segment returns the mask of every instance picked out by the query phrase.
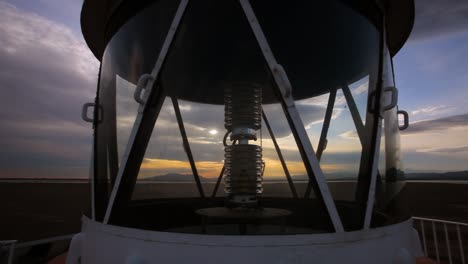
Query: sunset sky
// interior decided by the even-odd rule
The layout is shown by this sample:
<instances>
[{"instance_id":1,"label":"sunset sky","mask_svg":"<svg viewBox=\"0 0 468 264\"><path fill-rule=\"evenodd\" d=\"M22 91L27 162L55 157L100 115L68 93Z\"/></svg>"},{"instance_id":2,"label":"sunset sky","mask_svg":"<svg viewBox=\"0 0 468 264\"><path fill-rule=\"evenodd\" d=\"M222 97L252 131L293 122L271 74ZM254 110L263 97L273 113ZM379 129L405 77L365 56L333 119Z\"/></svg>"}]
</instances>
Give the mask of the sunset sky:
<instances>
[{"instance_id":1,"label":"sunset sky","mask_svg":"<svg viewBox=\"0 0 468 264\"><path fill-rule=\"evenodd\" d=\"M88 177L92 132L91 125L82 121L80 117L82 103L94 101L99 64L85 44L81 33L79 18L82 0L0 0L0 105L4 108L0 113L0 178L84 178ZM468 0L416 0L416 23L409 41L394 59L396 82L399 92L399 108L410 112L411 127L402 133L402 145L405 171L410 172L438 172L468 170ZM181 102L181 112L188 123L187 130L200 174L211 177L217 175L221 166L223 151L221 141L224 134L222 107L207 109L194 103ZM191 173L187 162L179 157L184 156L170 104L166 104L162 117L156 125L156 130L162 131L157 138L153 138L142 167L142 177L165 172ZM355 153L360 148L342 97L339 93L330 132L330 144L323 158L323 170L332 173L354 168L360 157ZM316 148L327 97L323 96L306 102L298 102L299 111L306 113L315 107L319 116L303 114L303 119L313 143ZM292 174L302 174L303 170L290 133L283 129L281 117L272 121L279 142L283 147ZM280 176L281 168L268 135L265 130L263 143L265 160L269 164L265 173L272 176ZM366 96L362 87L367 81L362 80L351 87L357 102ZM119 127L125 135L132 123L131 115L126 119L123 113ZM124 96L133 86L122 79L117 81ZM278 109L265 109L269 116L277 116ZM122 111L135 111L135 106L126 105ZM121 146L127 141L124 135L119 140Z\"/></svg>"}]
</instances>

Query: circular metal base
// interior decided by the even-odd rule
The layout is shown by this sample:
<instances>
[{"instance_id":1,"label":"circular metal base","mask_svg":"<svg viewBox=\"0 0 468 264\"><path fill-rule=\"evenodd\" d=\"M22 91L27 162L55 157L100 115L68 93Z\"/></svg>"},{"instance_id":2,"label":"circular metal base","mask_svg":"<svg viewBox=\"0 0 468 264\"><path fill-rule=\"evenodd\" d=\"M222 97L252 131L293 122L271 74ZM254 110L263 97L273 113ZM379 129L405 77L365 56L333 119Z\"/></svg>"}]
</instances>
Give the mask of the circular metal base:
<instances>
[{"instance_id":1,"label":"circular metal base","mask_svg":"<svg viewBox=\"0 0 468 264\"><path fill-rule=\"evenodd\" d=\"M267 222L276 222L280 229L280 233L284 233L286 225L286 217L292 214L292 212L288 210L276 208L247 208L239 207L235 208L219 207L215 207L211 208L206 208L197 210L196 213L202 217L202 233L207 234L207 227L210 223L217 222L228 222L237 223L239 230L239 234L243 235L247 234L247 226L252 225L256 227L257 230L260 225L263 225Z\"/></svg>"},{"instance_id":2,"label":"circular metal base","mask_svg":"<svg viewBox=\"0 0 468 264\"><path fill-rule=\"evenodd\" d=\"M200 209L196 211L197 214L203 217L223 219L244 220L255 220L268 219L283 218L288 216L292 214L292 212L288 210L276 208L244 208L240 207L236 208L218 207L211 208L206 208Z\"/></svg>"}]
</instances>

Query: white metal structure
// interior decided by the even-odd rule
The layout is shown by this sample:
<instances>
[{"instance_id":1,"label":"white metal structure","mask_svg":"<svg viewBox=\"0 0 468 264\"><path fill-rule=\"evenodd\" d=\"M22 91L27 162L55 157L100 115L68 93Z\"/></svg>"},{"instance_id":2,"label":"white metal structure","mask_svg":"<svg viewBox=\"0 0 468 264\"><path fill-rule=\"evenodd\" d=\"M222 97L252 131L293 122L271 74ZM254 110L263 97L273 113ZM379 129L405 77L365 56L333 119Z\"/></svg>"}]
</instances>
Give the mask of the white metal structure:
<instances>
[{"instance_id":1,"label":"white metal structure","mask_svg":"<svg viewBox=\"0 0 468 264\"><path fill-rule=\"evenodd\" d=\"M321 263L325 264L346 263L364 263L413 264L415 255L419 248L419 240L412 226L411 220L395 225L369 230L341 233L306 235L250 236L222 236L183 234L148 231L134 229L102 224L83 217L83 231L72 240L70 253L67 264L88 263L183 263L191 262L198 263ZM380 248L392 248L394 249L381 251Z\"/></svg>"},{"instance_id":2,"label":"white metal structure","mask_svg":"<svg viewBox=\"0 0 468 264\"><path fill-rule=\"evenodd\" d=\"M274 197L274 201L287 212L308 215L293 224L282 226L281 232L261 232L272 229L272 223L261 222L260 216L249 223L255 235L244 231L249 214L260 215L270 207L264 205L253 208L237 207L243 210L240 218L234 223L214 224L215 234L206 232L204 218L202 232L196 220L171 226L171 221L179 221L186 214L193 218L193 212L203 206L215 209L221 200L216 195L219 178L209 204L204 194L184 129L177 99L206 103L210 101L199 94L176 94L177 85L164 87L164 81L184 78L178 70L190 59L190 52L185 59L182 55L171 53L174 49L192 48L187 32L190 28L184 17L190 8L197 10L194 1L180 0L167 30L158 27L157 38L162 44L155 57L141 63L151 62L151 74L130 70L126 66L138 68L138 60L148 55L144 53L138 55L138 47L146 44L131 40L119 46L124 46L123 53L131 58L116 64L116 68L123 65L124 70L118 71L110 66L102 70L109 72L111 85L118 74L139 76L133 96L139 107L120 162L106 156L116 144L117 139L102 149L98 141L95 152L106 157L104 161L105 173L100 172L101 182L92 174L93 192L107 192L107 187L112 187L109 196L102 194L104 200L93 196L93 219L82 217L82 231L72 239L67 263L182 263L186 262L207 263L378 263L406 264L414 263L416 258L422 255L419 244L419 239L411 219L401 217L393 219L376 210L377 183L383 177L378 168L381 135L388 132L382 129L383 116L391 109L395 115L390 121L395 126L397 99L397 91L394 87L391 60L392 52L387 45L384 12L379 5L374 2L365 6L351 4L352 8L338 1L330 6L356 19L356 25L369 29L371 38L377 55L377 60L363 60L358 74L352 68L337 85L330 80L323 91L308 87L310 94L303 95L302 99L319 96L329 91L330 95L318 149L314 150L306 126L301 116L296 101L299 84L293 81L294 72L286 63L280 65L281 60L267 31L268 23L261 25L261 15L256 16L255 2L247 0L231 1L230 4L239 4L242 19L248 26L246 35L253 33L252 39L239 40L241 49L250 42L250 49L259 49L261 64L266 64L266 75L271 77L269 85L263 85L271 90L282 109L291 130L308 177L303 199L299 199L287 169L288 165L283 159L264 112L262 113L285 171L294 199ZM132 193L143 157L166 96L171 96L185 151L188 157L200 195L196 205L190 204L190 200L177 200L167 204L156 200L156 206L162 210L153 220L161 222L155 223L141 215L132 220L132 211L140 213L145 203L132 203ZM337 201L330 190L320 163L326 144L327 131L331 121L338 84L342 89L353 119L362 148L355 199L353 203ZM368 96L365 123L361 119L348 84L364 77L368 78ZM181 56L182 64L172 68L178 74L172 75L167 73L174 56ZM231 235L222 230L236 225L244 226L239 235ZM104 110L104 119L110 115L114 126L117 119L114 104L108 112ZM170 206L179 207L186 211L176 211L174 218L163 216L164 212L172 212ZM97 98L97 102L116 97L116 90L109 90L108 98ZM216 87L204 90L216 94L223 83L216 83ZM144 35L138 26L127 32ZM105 208L102 218L97 212L97 204L100 199L100 209ZM116 133L117 128L113 126L108 130L96 133ZM392 168L396 182L400 166ZM213 104L219 103L219 98L210 94ZM100 189L95 183L112 182ZM361 14L370 10L376 11L368 17ZM373 15L379 16L383 19L370 22ZM388 131L394 134L397 141L399 131ZM136 50L134 55L129 49L132 45ZM342 24L332 25L346 29ZM267 100L259 105L273 103ZM121 54L114 54L116 61ZM142 19L158 16L148 15ZM311 211L302 212L305 207ZM312 188L315 196L311 199ZM112 165L116 174L111 172Z\"/></svg>"}]
</instances>

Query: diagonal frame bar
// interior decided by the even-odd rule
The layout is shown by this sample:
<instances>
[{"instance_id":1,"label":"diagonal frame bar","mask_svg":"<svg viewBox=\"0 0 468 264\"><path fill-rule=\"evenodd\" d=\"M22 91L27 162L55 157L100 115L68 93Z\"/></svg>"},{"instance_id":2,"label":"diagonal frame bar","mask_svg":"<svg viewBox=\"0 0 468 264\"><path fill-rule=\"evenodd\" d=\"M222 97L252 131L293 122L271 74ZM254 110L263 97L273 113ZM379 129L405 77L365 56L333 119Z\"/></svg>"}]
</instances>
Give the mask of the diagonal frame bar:
<instances>
[{"instance_id":1,"label":"diagonal frame bar","mask_svg":"<svg viewBox=\"0 0 468 264\"><path fill-rule=\"evenodd\" d=\"M283 156L280 148L277 142L272 129L267 118L265 113L262 108L262 116L268 131L272 140L278 156L280 160L282 166L293 196L294 198L298 198L297 192L293 181L290 174Z\"/></svg>"},{"instance_id":2,"label":"diagonal frame bar","mask_svg":"<svg viewBox=\"0 0 468 264\"><path fill-rule=\"evenodd\" d=\"M211 196L211 198L215 198L219 187L223 176L224 174L225 168L224 164L223 166L217 180Z\"/></svg>"},{"instance_id":3,"label":"diagonal frame bar","mask_svg":"<svg viewBox=\"0 0 468 264\"><path fill-rule=\"evenodd\" d=\"M188 4L189 0L181 0L165 39L158 56L156 63L146 84L144 99L144 104L140 105L135 122L118 171L114 186L112 190L106 212L103 221L104 224L108 224L112 212L116 204L122 203L129 199L131 195L128 191L124 192L121 187L126 185L121 184L122 180L127 181L130 185L134 185L134 181L130 182L129 175L136 177L141 162L153 128L162 106L165 96L164 88L157 84L159 74L181 20ZM125 186L127 189L132 186Z\"/></svg>"},{"instance_id":4,"label":"diagonal frame bar","mask_svg":"<svg viewBox=\"0 0 468 264\"><path fill-rule=\"evenodd\" d=\"M280 95L280 100L299 149L300 153L309 176L309 181L313 185L317 198L322 201L328 214L335 231L338 232L345 232L339 215L320 166L302 121L300 117L291 93L291 85L283 68L276 61L264 34L258 22L249 0L239 0L242 8L245 14L265 59L274 78L276 91Z\"/></svg>"},{"instance_id":5,"label":"diagonal frame bar","mask_svg":"<svg viewBox=\"0 0 468 264\"><path fill-rule=\"evenodd\" d=\"M327 144L327 137L330 124L332 116L336 98L337 90L333 88L330 92L326 111L324 121L321 132L321 134L318 145L317 150L317 158L320 162L323 153L326 148Z\"/></svg>"},{"instance_id":6,"label":"diagonal frame bar","mask_svg":"<svg viewBox=\"0 0 468 264\"><path fill-rule=\"evenodd\" d=\"M365 127L361 118L360 114L349 87L348 85L343 85L342 88L343 93L348 106L354 123L356 128L359 139L360 139L361 145L363 145L365 141L364 136L365 138Z\"/></svg>"},{"instance_id":7,"label":"diagonal frame bar","mask_svg":"<svg viewBox=\"0 0 468 264\"><path fill-rule=\"evenodd\" d=\"M192 153L188 139L180 110L179 104L177 99L173 97L171 98L173 105L177 121L182 138L183 142L183 146L188 158L194 178L195 181L200 195L200 197L205 198L204 190L203 189L197 169Z\"/></svg>"}]
</instances>

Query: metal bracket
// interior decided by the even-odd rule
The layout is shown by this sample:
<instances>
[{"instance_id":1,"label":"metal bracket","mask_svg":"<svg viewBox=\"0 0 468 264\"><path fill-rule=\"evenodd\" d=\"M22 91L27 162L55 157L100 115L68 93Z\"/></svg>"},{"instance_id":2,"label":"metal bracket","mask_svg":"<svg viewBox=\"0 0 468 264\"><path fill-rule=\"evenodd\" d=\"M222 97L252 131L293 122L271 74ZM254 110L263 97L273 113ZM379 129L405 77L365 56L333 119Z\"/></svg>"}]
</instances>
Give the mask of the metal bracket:
<instances>
[{"instance_id":1,"label":"metal bracket","mask_svg":"<svg viewBox=\"0 0 468 264\"><path fill-rule=\"evenodd\" d=\"M147 88L148 81L152 80L153 78L154 77L150 74L142 74L139 79L134 93L134 97L135 101L142 105L145 104L146 98L145 100L145 95L147 91L146 86ZM141 92L144 90L144 93Z\"/></svg>"},{"instance_id":2,"label":"metal bracket","mask_svg":"<svg viewBox=\"0 0 468 264\"><path fill-rule=\"evenodd\" d=\"M94 123L94 118L88 117L88 112L89 108L93 107L94 109L96 106L96 104L94 103L85 103L82 108L81 118L86 122ZM100 110L98 114L98 122L102 121L102 111L100 106L99 109Z\"/></svg>"},{"instance_id":3,"label":"metal bracket","mask_svg":"<svg viewBox=\"0 0 468 264\"><path fill-rule=\"evenodd\" d=\"M292 96L292 86L284 69L281 64L277 64L273 66L273 74L277 76L278 77L277 81L281 82L278 85L283 97L288 98Z\"/></svg>"},{"instance_id":4,"label":"metal bracket","mask_svg":"<svg viewBox=\"0 0 468 264\"><path fill-rule=\"evenodd\" d=\"M382 113L391 109L392 109L397 106L398 102L398 89L395 87L387 87L382 90L385 99L385 93L387 93L391 92L391 101L387 104L382 106L380 113L380 116L382 116ZM369 96L368 106L369 112L374 113L375 113L375 109L374 108L376 94L374 90Z\"/></svg>"},{"instance_id":5,"label":"metal bracket","mask_svg":"<svg viewBox=\"0 0 468 264\"><path fill-rule=\"evenodd\" d=\"M387 87L383 90L384 96L386 92L391 92L391 102L388 104L383 106L383 111L386 111L391 109L397 106L398 100L398 89L395 87Z\"/></svg>"},{"instance_id":6,"label":"metal bracket","mask_svg":"<svg viewBox=\"0 0 468 264\"><path fill-rule=\"evenodd\" d=\"M404 124L401 126L399 126L399 130L404 130L408 128L409 126L409 115L407 111L402 110L398 110L397 113L398 117L400 115L404 116L403 117Z\"/></svg>"}]
</instances>

